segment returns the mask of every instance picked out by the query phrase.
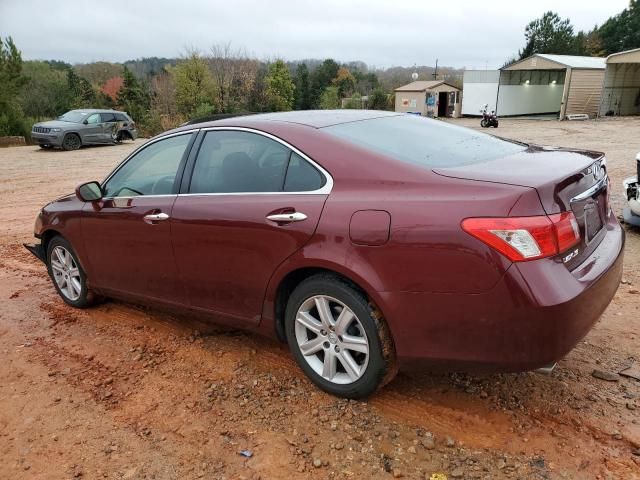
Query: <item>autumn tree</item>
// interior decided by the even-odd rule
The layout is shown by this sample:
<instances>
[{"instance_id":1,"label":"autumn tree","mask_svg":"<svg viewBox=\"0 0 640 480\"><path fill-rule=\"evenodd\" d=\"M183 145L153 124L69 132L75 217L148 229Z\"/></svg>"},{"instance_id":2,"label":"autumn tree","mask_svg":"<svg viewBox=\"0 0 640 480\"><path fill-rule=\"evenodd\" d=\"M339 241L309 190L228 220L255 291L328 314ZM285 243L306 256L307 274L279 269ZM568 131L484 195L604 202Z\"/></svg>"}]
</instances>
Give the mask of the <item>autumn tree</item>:
<instances>
[{"instance_id":1,"label":"autumn tree","mask_svg":"<svg viewBox=\"0 0 640 480\"><path fill-rule=\"evenodd\" d=\"M332 84L338 88L338 94L340 98L348 97L352 95L354 91L356 82L354 77L351 73L347 68L341 67L338 71L335 78L332 80Z\"/></svg>"},{"instance_id":2,"label":"autumn tree","mask_svg":"<svg viewBox=\"0 0 640 480\"><path fill-rule=\"evenodd\" d=\"M229 113L245 109L250 102L250 98L255 82L257 73L260 66L258 61L249 58L244 50L232 48L231 43L211 46L210 53L207 59L212 74L215 81L214 88L217 104L222 112Z\"/></svg>"},{"instance_id":3,"label":"autumn tree","mask_svg":"<svg viewBox=\"0 0 640 480\"><path fill-rule=\"evenodd\" d=\"M270 111L286 111L291 110L293 106L295 86L291 78L288 68L283 60L278 60L269 66L268 74L265 79L265 92Z\"/></svg>"}]
</instances>

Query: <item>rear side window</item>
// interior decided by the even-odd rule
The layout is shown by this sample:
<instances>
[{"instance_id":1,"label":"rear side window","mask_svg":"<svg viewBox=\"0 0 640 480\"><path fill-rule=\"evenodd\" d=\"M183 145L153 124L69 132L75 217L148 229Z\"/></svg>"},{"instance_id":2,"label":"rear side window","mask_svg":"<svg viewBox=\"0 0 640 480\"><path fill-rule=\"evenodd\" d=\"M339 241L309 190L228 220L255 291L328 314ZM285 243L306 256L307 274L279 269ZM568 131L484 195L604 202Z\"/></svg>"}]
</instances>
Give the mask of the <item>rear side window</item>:
<instances>
[{"instance_id":1,"label":"rear side window","mask_svg":"<svg viewBox=\"0 0 640 480\"><path fill-rule=\"evenodd\" d=\"M116 118L114 114L112 113L102 113L100 114L102 123L115 122L116 120Z\"/></svg>"},{"instance_id":2,"label":"rear side window","mask_svg":"<svg viewBox=\"0 0 640 480\"><path fill-rule=\"evenodd\" d=\"M115 116L117 121L121 121L126 122L130 121L125 114L121 113L116 113Z\"/></svg>"},{"instance_id":3,"label":"rear side window","mask_svg":"<svg viewBox=\"0 0 640 480\"><path fill-rule=\"evenodd\" d=\"M281 144L262 135L239 131L209 131L206 135L200 147L193 174L190 189L190 193L210 193L275 192L282 191L287 166L291 150Z\"/></svg>"},{"instance_id":4,"label":"rear side window","mask_svg":"<svg viewBox=\"0 0 640 480\"><path fill-rule=\"evenodd\" d=\"M412 115L398 115L340 124L326 127L323 130L354 144L402 161L432 168L439 167L451 167L479 163L524 151L527 146L440 121Z\"/></svg>"},{"instance_id":5,"label":"rear side window","mask_svg":"<svg viewBox=\"0 0 640 480\"><path fill-rule=\"evenodd\" d=\"M285 179L284 188L284 192L297 192L318 190L324 186L325 180L324 176L306 160L296 153L292 152Z\"/></svg>"}]
</instances>

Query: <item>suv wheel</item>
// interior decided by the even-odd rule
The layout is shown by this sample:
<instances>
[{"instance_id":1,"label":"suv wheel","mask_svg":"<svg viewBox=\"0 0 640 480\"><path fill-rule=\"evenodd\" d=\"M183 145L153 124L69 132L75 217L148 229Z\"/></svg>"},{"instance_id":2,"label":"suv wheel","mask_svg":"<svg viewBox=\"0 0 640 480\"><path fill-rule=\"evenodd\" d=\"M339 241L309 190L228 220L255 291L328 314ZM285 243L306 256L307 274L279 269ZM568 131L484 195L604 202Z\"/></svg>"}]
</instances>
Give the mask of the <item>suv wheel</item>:
<instances>
[{"instance_id":1,"label":"suv wheel","mask_svg":"<svg viewBox=\"0 0 640 480\"><path fill-rule=\"evenodd\" d=\"M81 139L77 134L71 133L66 135L65 136L62 145L63 149L68 151L71 150L78 150L81 146Z\"/></svg>"},{"instance_id":2,"label":"suv wheel","mask_svg":"<svg viewBox=\"0 0 640 480\"><path fill-rule=\"evenodd\" d=\"M47 264L48 272L58 293L66 303L77 308L83 308L88 306L95 302L96 297L88 288L86 282L86 276L80 265L76 255L71 245L67 240L60 236L56 236L49 243L47 247Z\"/></svg>"},{"instance_id":3,"label":"suv wheel","mask_svg":"<svg viewBox=\"0 0 640 480\"><path fill-rule=\"evenodd\" d=\"M297 362L309 378L322 389L332 394L347 398L364 398L392 379L395 372L395 355L392 342L385 323L362 294L348 283L337 277L323 274L311 277L302 282L290 296L285 315L285 328L289 346Z\"/></svg>"}]
</instances>

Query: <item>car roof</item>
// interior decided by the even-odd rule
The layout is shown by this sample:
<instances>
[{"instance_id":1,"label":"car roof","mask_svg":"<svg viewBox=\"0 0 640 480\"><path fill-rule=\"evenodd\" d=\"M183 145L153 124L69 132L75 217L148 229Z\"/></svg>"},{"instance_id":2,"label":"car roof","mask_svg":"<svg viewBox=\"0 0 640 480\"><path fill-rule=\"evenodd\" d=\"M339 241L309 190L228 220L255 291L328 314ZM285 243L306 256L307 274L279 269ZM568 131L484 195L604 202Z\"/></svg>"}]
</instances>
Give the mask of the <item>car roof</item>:
<instances>
[{"instance_id":1,"label":"car roof","mask_svg":"<svg viewBox=\"0 0 640 480\"><path fill-rule=\"evenodd\" d=\"M200 123L190 125L191 129L195 126L203 128L211 126L222 126L227 125L240 126L244 123L250 123L254 125L258 122L278 122L293 123L314 128L322 128L334 125L373 119L376 118L406 115L402 113L372 110L307 110L246 115L238 116L231 118Z\"/></svg>"},{"instance_id":2,"label":"car roof","mask_svg":"<svg viewBox=\"0 0 640 480\"><path fill-rule=\"evenodd\" d=\"M92 113L117 113L128 114L126 113L127 112L110 109L90 109L87 108L83 109L78 109L70 110L75 112Z\"/></svg>"}]
</instances>

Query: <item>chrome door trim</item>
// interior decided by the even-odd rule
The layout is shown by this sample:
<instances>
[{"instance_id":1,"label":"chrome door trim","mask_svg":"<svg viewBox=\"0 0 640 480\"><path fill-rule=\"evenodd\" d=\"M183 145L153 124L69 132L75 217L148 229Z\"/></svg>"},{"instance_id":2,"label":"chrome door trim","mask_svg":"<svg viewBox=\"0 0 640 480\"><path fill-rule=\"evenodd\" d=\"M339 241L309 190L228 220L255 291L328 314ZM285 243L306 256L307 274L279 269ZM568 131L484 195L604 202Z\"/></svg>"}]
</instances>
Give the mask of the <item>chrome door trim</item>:
<instances>
[{"instance_id":1,"label":"chrome door trim","mask_svg":"<svg viewBox=\"0 0 640 480\"><path fill-rule=\"evenodd\" d=\"M297 222L305 220L308 218L307 215L301 212L293 212L291 213L285 213L268 215L266 218L274 222L283 223Z\"/></svg>"}]
</instances>

